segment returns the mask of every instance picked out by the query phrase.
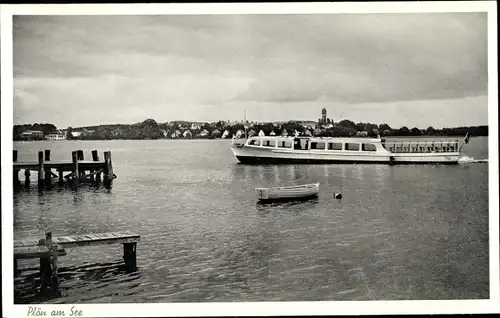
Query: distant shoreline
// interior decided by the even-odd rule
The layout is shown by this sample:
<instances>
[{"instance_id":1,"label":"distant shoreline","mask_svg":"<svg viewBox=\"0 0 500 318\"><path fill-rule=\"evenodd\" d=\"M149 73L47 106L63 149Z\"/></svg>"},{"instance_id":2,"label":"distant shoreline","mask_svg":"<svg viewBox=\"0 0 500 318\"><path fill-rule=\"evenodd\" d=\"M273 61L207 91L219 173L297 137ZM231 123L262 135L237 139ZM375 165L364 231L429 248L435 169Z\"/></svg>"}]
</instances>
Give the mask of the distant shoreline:
<instances>
[{"instance_id":1,"label":"distant shoreline","mask_svg":"<svg viewBox=\"0 0 500 318\"><path fill-rule=\"evenodd\" d=\"M187 140L198 141L202 140L205 141L226 141L231 142L232 138L193 138L189 139L183 138L177 138L173 139L169 138L163 138L159 139L75 139L53 140L13 140L17 143L32 142L65 142L69 141L82 142L109 141L175 141L189 141ZM382 137L380 138L392 140L393 139L441 139L452 138L459 139L464 138L464 135L439 135L437 136L392 136ZM367 137L354 136L350 137L318 137L321 138L345 138L368 139L372 139L375 137ZM471 139L483 137L489 137L487 136L470 136L469 138ZM246 138L235 138L235 140L243 140ZM280 137L278 136L266 136L269 137ZM288 136L289 138L294 137L292 136ZM302 137L307 137L305 136L299 136ZM312 138L317 138L313 136Z\"/></svg>"},{"instance_id":2,"label":"distant shoreline","mask_svg":"<svg viewBox=\"0 0 500 318\"><path fill-rule=\"evenodd\" d=\"M442 136L484 136L488 136L488 126L473 126L436 129L430 126L425 129L421 129L416 127L410 128L403 126L399 128L393 128L386 124L356 123L347 119L337 122L327 119L321 119L316 122L299 122L291 121L284 123L260 123L244 122L232 124L221 121L199 125L192 123L177 122L159 123L152 119L147 119L141 123L132 124L102 125L76 128L58 129L52 124L45 123L37 124L15 125L13 129L13 140L39 140L43 139L56 140L137 140L166 139L231 139L234 135L237 139L246 136L255 136L259 135L274 136L292 135L323 137L374 137L390 138L394 137L401 138L413 137L424 138L438 138Z\"/></svg>"}]
</instances>

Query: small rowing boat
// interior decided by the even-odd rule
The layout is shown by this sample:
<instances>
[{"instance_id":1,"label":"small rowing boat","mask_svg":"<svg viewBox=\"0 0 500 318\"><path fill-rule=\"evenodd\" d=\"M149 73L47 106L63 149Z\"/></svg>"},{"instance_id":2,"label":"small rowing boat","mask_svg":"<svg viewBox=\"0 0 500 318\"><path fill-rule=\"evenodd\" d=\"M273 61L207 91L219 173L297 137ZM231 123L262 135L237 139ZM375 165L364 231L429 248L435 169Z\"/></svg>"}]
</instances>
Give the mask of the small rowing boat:
<instances>
[{"instance_id":1,"label":"small rowing boat","mask_svg":"<svg viewBox=\"0 0 500 318\"><path fill-rule=\"evenodd\" d=\"M277 187L267 188L257 188L255 189L257 196L257 198L261 201L284 200L303 199L314 197L318 195L320 183L315 183L313 184L308 184L296 186Z\"/></svg>"}]
</instances>

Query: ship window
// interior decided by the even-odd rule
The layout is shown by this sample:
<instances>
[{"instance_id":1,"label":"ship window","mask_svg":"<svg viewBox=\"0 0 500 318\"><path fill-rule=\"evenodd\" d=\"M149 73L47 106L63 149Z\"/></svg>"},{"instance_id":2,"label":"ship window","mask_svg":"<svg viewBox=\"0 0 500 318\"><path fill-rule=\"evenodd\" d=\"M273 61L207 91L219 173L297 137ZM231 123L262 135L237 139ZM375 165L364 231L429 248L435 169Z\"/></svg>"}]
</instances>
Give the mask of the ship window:
<instances>
[{"instance_id":1,"label":"ship window","mask_svg":"<svg viewBox=\"0 0 500 318\"><path fill-rule=\"evenodd\" d=\"M359 144L357 143L345 143L345 150L355 151L359 151Z\"/></svg>"},{"instance_id":2,"label":"ship window","mask_svg":"<svg viewBox=\"0 0 500 318\"><path fill-rule=\"evenodd\" d=\"M362 144L362 150L365 151L376 151L376 146L373 144L364 144L366 143Z\"/></svg>"},{"instance_id":3,"label":"ship window","mask_svg":"<svg viewBox=\"0 0 500 318\"><path fill-rule=\"evenodd\" d=\"M275 141L273 140L263 140L262 146L269 147L275 147Z\"/></svg>"},{"instance_id":4,"label":"ship window","mask_svg":"<svg viewBox=\"0 0 500 318\"><path fill-rule=\"evenodd\" d=\"M328 150L342 150L342 144L340 143L328 143Z\"/></svg>"},{"instance_id":5,"label":"ship window","mask_svg":"<svg viewBox=\"0 0 500 318\"><path fill-rule=\"evenodd\" d=\"M259 140L253 139L255 140L250 140L249 145L253 145L256 146L260 144L260 140Z\"/></svg>"},{"instance_id":6,"label":"ship window","mask_svg":"<svg viewBox=\"0 0 500 318\"><path fill-rule=\"evenodd\" d=\"M311 142L311 146L310 149L314 149L323 150L325 149L325 143L323 142Z\"/></svg>"},{"instance_id":7,"label":"ship window","mask_svg":"<svg viewBox=\"0 0 500 318\"><path fill-rule=\"evenodd\" d=\"M278 143L278 147L283 148L292 148L292 142L288 141L279 141Z\"/></svg>"}]
</instances>

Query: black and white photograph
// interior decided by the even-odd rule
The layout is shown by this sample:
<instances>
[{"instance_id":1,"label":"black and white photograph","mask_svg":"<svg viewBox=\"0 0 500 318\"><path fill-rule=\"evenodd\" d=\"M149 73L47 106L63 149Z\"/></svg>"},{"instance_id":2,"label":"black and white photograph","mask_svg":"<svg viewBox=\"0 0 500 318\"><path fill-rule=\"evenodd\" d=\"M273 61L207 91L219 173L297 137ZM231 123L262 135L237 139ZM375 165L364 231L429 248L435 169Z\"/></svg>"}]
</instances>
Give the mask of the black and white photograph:
<instances>
[{"instance_id":1,"label":"black and white photograph","mask_svg":"<svg viewBox=\"0 0 500 318\"><path fill-rule=\"evenodd\" d=\"M498 102L496 2L460 2L195 4L37 5L2 5L1 30L2 68L2 279L4 316L51 317L310 315L405 313L499 313Z\"/></svg>"}]
</instances>

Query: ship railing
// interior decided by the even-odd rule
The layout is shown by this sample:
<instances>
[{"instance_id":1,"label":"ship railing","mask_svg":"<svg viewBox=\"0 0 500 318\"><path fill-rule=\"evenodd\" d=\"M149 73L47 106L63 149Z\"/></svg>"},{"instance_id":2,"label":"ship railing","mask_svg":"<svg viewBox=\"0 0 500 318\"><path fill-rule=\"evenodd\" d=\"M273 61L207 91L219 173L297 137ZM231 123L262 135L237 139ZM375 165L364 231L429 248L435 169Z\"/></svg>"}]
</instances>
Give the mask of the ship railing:
<instances>
[{"instance_id":1,"label":"ship railing","mask_svg":"<svg viewBox=\"0 0 500 318\"><path fill-rule=\"evenodd\" d=\"M383 143L384 148L388 149L390 152L399 153L419 153L442 152L457 152L459 143L457 140L423 141L414 141L394 140L392 141Z\"/></svg>"}]
</instances>

